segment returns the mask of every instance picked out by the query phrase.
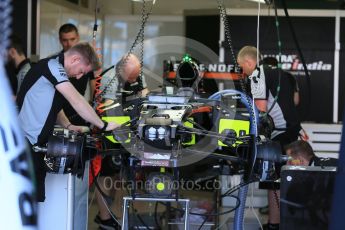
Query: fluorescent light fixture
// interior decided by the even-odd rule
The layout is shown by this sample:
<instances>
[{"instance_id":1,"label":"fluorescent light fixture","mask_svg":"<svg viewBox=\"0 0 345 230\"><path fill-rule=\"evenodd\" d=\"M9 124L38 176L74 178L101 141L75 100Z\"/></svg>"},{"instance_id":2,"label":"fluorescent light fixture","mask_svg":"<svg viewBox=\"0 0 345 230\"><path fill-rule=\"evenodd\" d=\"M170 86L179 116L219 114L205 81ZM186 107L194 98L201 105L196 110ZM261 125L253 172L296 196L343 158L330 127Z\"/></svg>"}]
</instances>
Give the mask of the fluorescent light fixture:
<instances>
[{"instance_id":1,"label":"fluorescent light fixture","mask_svg":"<svg viewBox=\"0 0 345 230\"><path fill-rule=\"evenodd\" d=\"M265 4L266 3L265 0L248 0L246 1L259 2Z\"/></svg>"},{"instance_id":2,"label":"fluorescent light fixture","mask_svg":"<svg viewBox=\"0 0 345 230\"><path fill-rule=\"evenodd\" d=\"M130 0L134 2L138 2L142 3L144 1L142 0ZM151 2L156 0L145 0L145 2Z\"/></svg>"},{"instance_id":3,"label":"fluorescent light fixture","mask_svg":"<svg viewBox=\"0 0 345 230\"><path fill-rule=\"evenodd\" d=\"M145 3L148 2L152 2L152 5L154 5L156 1L157 0L145 0L145 2ZM132 0L130 1L142 3L144 2L143 0Z\"/></svg>"}]
</instances>

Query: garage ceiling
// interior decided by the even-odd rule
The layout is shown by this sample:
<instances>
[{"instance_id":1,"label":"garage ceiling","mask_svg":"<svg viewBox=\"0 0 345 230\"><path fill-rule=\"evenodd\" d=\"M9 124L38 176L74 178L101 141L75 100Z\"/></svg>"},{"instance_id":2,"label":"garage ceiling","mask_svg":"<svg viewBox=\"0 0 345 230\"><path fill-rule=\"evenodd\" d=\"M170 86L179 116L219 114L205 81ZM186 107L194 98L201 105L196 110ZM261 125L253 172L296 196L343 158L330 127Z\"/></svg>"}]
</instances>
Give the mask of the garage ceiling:
<instances>
[{"instance_id":1,"label":"garage ceiling","mask_svg":"<svg viewBox=\"0 0 345 230\"><path fill-rule=\"evenodd\" d=\"M182 15L185 10L217 10L217 0L157 0L154 9L153 14L162 15ZM139 14L141 11L141 3L129 0L99 0L101 10L107 14L123 15L124 14ZM291 9L344 9L345 4L345 0L285 0L288 8ZM254 2L247 0L224 0L225 7L231 8L257 8L258 4ZM282 7L281 0L276 0L278 7L280 8ZM260 6L263 8L267 8L267 5L263 4ZM145 0L149 3L146 4L150 4L149 0ZM272 1L274 0L267 0Z\"/></svg>"}]
</instances>

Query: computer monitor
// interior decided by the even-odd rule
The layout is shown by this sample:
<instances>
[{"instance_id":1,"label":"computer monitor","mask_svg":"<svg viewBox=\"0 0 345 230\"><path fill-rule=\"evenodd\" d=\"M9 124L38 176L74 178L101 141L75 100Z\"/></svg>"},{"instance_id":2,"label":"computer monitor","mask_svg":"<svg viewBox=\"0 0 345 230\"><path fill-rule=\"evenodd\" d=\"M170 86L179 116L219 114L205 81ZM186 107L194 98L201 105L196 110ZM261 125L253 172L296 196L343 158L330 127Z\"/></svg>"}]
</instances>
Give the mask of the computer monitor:
<instances>
[{"instance_id":1,"label":"computer monitor","mask_svg":"<svg viewBox=\"0 0 345 230\"><path fill-rule=\"evenodd\" d=\"M281 188L280 211L281 218L280 229L283 230L327 230L329 225L331 207L336 171L336 167L287 166L283 166L281 173Z\"/></svg>"}]
</instances>

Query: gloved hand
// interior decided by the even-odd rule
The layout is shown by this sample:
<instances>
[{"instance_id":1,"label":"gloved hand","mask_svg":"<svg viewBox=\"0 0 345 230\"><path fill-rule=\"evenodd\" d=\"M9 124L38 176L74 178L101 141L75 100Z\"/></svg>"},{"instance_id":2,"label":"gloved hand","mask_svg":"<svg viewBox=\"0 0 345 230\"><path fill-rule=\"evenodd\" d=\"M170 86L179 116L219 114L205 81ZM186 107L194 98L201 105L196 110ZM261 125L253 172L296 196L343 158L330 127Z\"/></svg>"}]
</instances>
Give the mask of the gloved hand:
<instances>
[{"instance_id":1,"label":"gloved hand","mask_svg":"<svg viewBox=\"0 0 345 230\"><path fill-rule=\"evenodd\" d=\"M263 135L268 138L271 138L271 134L273 131L275 127L274 122L271 116L265 112L261 112L260 110L259 117L259 122L258 129L259 135Z\"/></svg>"}]
</instances>

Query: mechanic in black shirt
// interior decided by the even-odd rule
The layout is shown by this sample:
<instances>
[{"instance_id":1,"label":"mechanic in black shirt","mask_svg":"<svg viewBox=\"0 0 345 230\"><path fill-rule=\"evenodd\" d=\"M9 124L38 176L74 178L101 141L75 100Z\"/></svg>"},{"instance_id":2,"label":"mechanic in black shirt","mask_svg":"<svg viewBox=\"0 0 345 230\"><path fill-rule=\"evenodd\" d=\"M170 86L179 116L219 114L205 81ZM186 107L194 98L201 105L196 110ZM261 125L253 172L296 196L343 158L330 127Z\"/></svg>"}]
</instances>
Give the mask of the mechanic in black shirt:
<instances>
[{"instance_id":1,"label":"mechanic in black shirt","mask_svg":"<svg viewBox=\"0 0 345 230\"><path fill-rule=\"evenodd\" d=\"M22 46L22 42L20 38L13 34L10 38L10 44L8 48L8 61L12 63L15 67L15 72L17 80L17 92L15 93L19 93L18 92L26 74L29 70L31 67L31 63L29 59L26 56Z\"/></svg>"},{"instance_id":2,"label":"mechanic in black shirt","mask_svg":"<svg viewBox=\"0 0 345 230\"><path fill-rule=\"evenodd\" d=\"M316 156L311 146L307 141L299 140L294 142L293 142L288 145L285 147L286 151L286 153L291 159L286 163L289 165L293 165L312 166L331 166L335 167L337 166L337 162L338 160L334 158L321 158Z\"/></svg>"}]
</instances>

